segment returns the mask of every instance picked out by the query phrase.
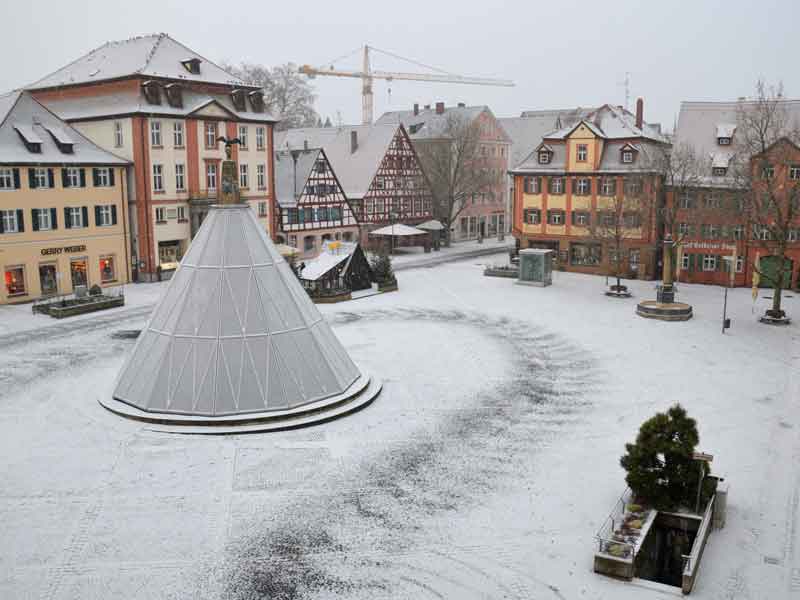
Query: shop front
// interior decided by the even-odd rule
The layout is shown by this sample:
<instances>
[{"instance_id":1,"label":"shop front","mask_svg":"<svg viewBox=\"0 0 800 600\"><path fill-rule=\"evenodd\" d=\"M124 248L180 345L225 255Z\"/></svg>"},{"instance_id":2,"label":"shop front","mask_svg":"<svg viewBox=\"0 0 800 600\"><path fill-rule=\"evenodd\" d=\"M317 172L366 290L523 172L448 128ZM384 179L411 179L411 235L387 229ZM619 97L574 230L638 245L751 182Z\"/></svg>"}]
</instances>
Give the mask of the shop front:
<instances>
[{"instance_id":1,"label":"shop front","mask_svg":"<svg viewBox=\"0 0 800 600\"><path fill-rule=\"evenodd\" d=\"M103 287L119 285L128 282L125 248L122 239L95 239L81 244L55 245L46 242L4 246L0 255L0 269L2 269L3 285L0 291L0 304L28 302L38 299L73 293L77 287L83 286L87 289L95 285Z\"/></svg>"},{"instance_id":2,"label":"shop front","mask_svg":"<svg viewBox=\"0 0 800 600\"><path fill-rule=\"evenodd\" d=\"M188 245L186 240L168 240L158 242L158 252L159 262L157 270L157 274L158 280L167 279L172 276L179 264Z\"/></svg>"}]
</instances>

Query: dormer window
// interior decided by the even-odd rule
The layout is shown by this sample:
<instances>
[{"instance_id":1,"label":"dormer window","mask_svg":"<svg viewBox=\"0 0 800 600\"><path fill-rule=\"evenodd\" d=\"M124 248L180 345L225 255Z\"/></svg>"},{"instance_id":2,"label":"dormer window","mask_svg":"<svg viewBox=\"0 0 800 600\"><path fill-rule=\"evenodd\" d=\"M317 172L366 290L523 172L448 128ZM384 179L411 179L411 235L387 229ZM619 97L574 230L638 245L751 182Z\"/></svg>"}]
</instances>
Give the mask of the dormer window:
<instances>
[{"instance_id":1,"label":"dormer window","mask_svg":"<svg viewBox=\"0 0 800 600\"><path fill-rule=\"evenodd\" d=\"M149 80L142 83L142 89L146 100L148 104L159 105L161 104L160 94L159 87L158 83Z\"/></svg>"},{"instance_id":2,"label":"dormer window","mask_svg":"<svg viewBox=\"0 0 800 600\"><path fill-rule=\"evenodd\" d=\"M171 107L178 108L183 108L182 97L182 90L180 84L172 83L165 86L165 91L168 103Z\"/></svg>"},{"instance_id":3,"label":"dormer window","mask_svg":"<svg viewBox=\"0 0 800 600\"><path fill-rule=\"evenodd\" d=\"M726 146L731 145L731 141L732 141L730 137L720 137L716 140L718 140L718 145L722 146Z\"/></svg>"},{"instance_id":4,"label":"dormer window","mask_svg":"<svg viewBox=\"0 0 800 600\"><path fill-rule=\"evenodd\" d=\"M200 74L200 66L201 62L198 58L188 59L180 62L184 68L190 73L195 75Z\"/></svg>"},{"instance_id":5,"label":"dormer window","mask_svg":"<svg viewBox=\"0 0 800 600\"><path fill-rule=\"evenodd\" d=\"M725 167L712 167L712 175L715 176L725 176L727 172L727 168Z\"/></svg>"},{"instance_id":6,"label":"dormer window","mask_svg":"<svg viewBox=\"0 0 800 600\"><path fill-rule=\"evenodd\" d=\"M730 146L732 142L732 139L736 129L736 124L732 123L718 123L716 126L716 135L718 146Z\"/></svg>"},{"instance_id":7,"label":"dormer window","mask_svg":"<svg viewBox=\"0 0 800 600\"><path fill-rule=\"evenodd\" d=\"M585 144L577 144L577 162L586 162L588 155L588 146Z\"/></svg>"},{"instance_id":8,"label":"dormer window","mask_svg":"<svg viewBox=\"0 0 800 600\"><path fill-rule=\"evenodd\" d=\"M622 152L622 162L627 164L632 163L634 159L633 152L629 150L627 150Z\"/></svg>"},{"instance_id":9,"label":"dormer window","mask_svg":"<svg viewBox=\"0 0 800 600\"><path fill-rule=\"evenodd\" d=\"M263 92L259 91L254 91L249 93L250 102L254 112L264 112L264 101Z\"/></svg>"},{"instance_id":10,"label":"dormer window","mask_svg":"<svg viewBox=\"0 0 800 600\"><path fill-rule=\"evenodd\" d=\"M74 142L70 136L60 128L53 126L51 127L46 127L52 138L62 153L67 154L74 154Z\"/></svg>"},{"instance_id":11,"label":"dormer window","mask_svg":"<svg viewBox=\"0 0 800 600\"><path fill-rule=\"evenodd\" d=\"M231 100L234 106L235 110L240 111L246 111L246 92L240 89L236 89L231 92Z\"/></svg>"},{"instance_id":12,"label":"dormer window","mask_svg":"<svg viewBox=\"0 0 800 600\"><path fill-rule=\"evenodd\" d=\"M15 129L25 145L28 151L32 153L41 153L42 149L42 141L38 134L34 131L32 125L14 124L14 129Z\"/></svg>"},{"instance_id":13,"label":"dormer window","mask_svg":"<svg viewBox=\"0 0 800 600\"><path fill-rule=\"evenodd\" d=\"M625 144L620 150L620 159L623 164L631 164L635 162L638 148L630 144Z\"/></svg>"},{"instance_id":14,"label":"dormer window","mask_svg":"<svg viewBox=\"0 0 800 600\"><path fill-rule=\"evenodd\" d=\"M543 150L538 153L538 160L539 164L549 164L551 161L551 154L549 151Z\"/></svg>"}]
</instances>

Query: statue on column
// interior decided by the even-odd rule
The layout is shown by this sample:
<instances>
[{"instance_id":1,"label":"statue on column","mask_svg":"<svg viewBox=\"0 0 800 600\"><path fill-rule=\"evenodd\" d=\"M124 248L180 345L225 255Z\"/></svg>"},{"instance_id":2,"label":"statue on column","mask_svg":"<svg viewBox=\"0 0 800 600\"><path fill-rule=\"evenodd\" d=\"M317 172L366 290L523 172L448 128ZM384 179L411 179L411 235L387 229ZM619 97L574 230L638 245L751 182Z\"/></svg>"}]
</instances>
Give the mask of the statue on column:
<instances>
[{"instance_id":1,"label":"statue on column","mask_svg":"<svg viewBox=\"0 0 800 600\"><path fill-rule=\"evenodd\" d=\"M216 140L223 142L225 146L226 159L223 161L222 166L219 204L240 204L240 192L238 182L237 164L232 158L232 145L241 143L240 138L228 138L221 136Z\"/></svg>"}]
</instances>

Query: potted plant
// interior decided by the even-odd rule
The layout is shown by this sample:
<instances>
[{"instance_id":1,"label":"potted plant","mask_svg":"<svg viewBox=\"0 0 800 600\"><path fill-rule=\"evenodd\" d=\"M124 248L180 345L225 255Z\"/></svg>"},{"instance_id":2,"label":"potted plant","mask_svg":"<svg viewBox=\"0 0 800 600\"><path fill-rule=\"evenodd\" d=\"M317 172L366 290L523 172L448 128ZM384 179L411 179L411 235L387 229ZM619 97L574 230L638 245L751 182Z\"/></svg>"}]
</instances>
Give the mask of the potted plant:
<instances>
[{"instance_id":1,"label":"potted plant","mask_svg":"<svg viewBox=\"0 0 800 600\"><path fill-rule=\"evenodd\" d=\"M371 266L375 282L378 284L378 290L381 292L390 291L394 291L398 289L398 284L392 268L390 257L384 252L379 253L371 258Z\"/></svg>"}]
</instances>

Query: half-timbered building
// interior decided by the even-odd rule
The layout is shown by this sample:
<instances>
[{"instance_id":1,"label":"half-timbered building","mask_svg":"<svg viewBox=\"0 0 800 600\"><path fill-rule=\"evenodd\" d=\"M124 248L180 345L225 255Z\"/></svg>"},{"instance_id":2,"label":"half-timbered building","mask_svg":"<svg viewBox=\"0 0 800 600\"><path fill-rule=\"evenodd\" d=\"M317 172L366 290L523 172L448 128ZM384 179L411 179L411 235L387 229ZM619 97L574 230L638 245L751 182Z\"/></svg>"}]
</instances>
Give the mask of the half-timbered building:
<instances>
[{"instance_id":1,"label":"half-timbered building","mask_svg":"<svg viewBox=\"0 0 800 600\"><path fill-rule=\"evenodd\" d=\"M359 222L362 242L367 243L369 231L392 223L419 224L432 219L432 199L430 187L404 126L395 124L381 125L376 124L333 128L305 128L276 133L276 149L280 151L318 147L323 149Z\"/></svg>"},{"instance_id":2,"label":"half-timbered building","mask_svg":"<svg viewBox=\"0 0 800 600\"><path fill-rule=\"evenodd\" d=\"M358 223L324 150L316 149L284 150L275 153L276 192L279 228L278 241L299 249L299 258L311 258L317 255L325 242L341 240L348 242L358 238Z\"/></svg>"}]
</instances>

